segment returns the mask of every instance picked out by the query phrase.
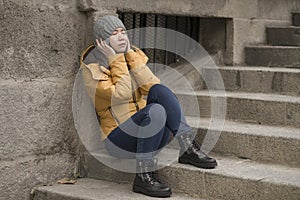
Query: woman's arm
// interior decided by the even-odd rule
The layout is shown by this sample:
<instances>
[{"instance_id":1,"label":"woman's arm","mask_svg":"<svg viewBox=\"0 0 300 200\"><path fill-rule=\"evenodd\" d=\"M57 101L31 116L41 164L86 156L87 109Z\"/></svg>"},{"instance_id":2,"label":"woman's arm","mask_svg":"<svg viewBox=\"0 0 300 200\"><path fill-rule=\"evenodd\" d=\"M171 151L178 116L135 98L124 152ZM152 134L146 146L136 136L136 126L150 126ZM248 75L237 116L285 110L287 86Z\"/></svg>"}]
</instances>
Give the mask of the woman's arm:
<instances>
[{"instance_id":1,"label":"woman's arm","mask_svg":"<svg viewBox=\"0 0 300 200\"><path fill-rule=\"evenodd\" d=\"M129 73L125 59L124 54L116 54L109 57L109 59L111 70L106 69L106 68L95 63L87 65L83 65L82 69L83 71L83 75L84 81L88 91L90 97L97 102L102 99L110 102L113 98L118 100L127 101L131 98L131 81Z\"/></svg>"},{"instance_id":2,"label":"woman's arm","mask_svg":"<svg viewBox=\"0 0 300 200\"><path fill-rule=\"evenodd\" d=\"M128 51L125 55L126 60L130 70L133 76L134 76L140 90L143 95L147 95L152 85L160 83L160 81L152 72L146 64L148 60L148 58L141 50L136 48L136 49Z\"/></svg>"}]
</instances>

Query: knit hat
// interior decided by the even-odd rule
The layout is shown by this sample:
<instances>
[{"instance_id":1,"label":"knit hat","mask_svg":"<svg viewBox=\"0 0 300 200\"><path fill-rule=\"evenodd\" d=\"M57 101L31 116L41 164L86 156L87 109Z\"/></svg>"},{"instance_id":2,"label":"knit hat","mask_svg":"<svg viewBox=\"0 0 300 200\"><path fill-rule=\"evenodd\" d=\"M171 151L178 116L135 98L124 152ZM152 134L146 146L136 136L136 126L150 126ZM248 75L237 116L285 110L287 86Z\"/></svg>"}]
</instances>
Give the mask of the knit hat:
<instances>
[{"instance_id":1,"label":"knit hat","mask_svg":"<svg viewBox=\"0 0 300 200\"><path fill-rule=\"evenodd\" d=\"M108 39L111 35L113 31L117 28L123 28L125 31L126 29L123 23L118 17L114 16L105 16L96 20L95 24L94 22L93 30L94 42L97 38L98 40L100 37L104 40Z\"/></svg>"}]
</instances>

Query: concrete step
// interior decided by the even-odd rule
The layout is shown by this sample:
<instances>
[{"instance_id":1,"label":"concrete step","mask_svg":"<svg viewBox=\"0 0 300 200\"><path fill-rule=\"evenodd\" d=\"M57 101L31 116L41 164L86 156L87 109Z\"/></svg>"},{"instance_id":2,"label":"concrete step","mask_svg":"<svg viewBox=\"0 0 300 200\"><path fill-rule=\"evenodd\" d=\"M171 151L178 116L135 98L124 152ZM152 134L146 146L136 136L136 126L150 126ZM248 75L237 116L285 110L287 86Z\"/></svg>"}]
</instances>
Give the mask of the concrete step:
<instances>
[{"instance_id":1,"label":"concrete step","mask_svg":"<svg viewBox=\"0 0 300 200\"><path fill-rule=\"evenodd\" d=\"M213 104L216 106L220 106L213 109L222 111L220 112L216 112L216 116L222 116L222 112L226 111L226 119L248 122L267 125L278 125L300 127L300 97L272 94L255 93L235 92L226 92L224 97L224 92L216 91L209 91L204 90L193 92L181 91L177 91L176 94L182 106L186 116L194 116L199 117L199 111L200 113L200 117L210 117L212 109L212 102L219 102L220 100L225 104ZM199 110L195 104L198 100Z\"/></svg>"},{"instance_id":2,"label":"concrete step","mask_svg":"<svg viewBox=\"0 0 300 200\"><path fill-rule=\"evenodd\" d=\"M75 184L54 184L50 186L43 186L36 188L33 192L33 200L119 200L117 199L126 200L138 200L143 199L147 200L160 199L162 198L154 198L132 192L132 184L120 184L113 182L106 181L88 178L79 178ZM167 199L174 200L192 200L195 199L184 194L173 193L171 197Z\"/></svg>"},{"instance_id":3,"label":"concrete step","mask_svg":"<svg viewBox=\"0 0 300 200\"><path fill-rule=\"evenodd\" d=\"M267 33L267 43L268 45L281 46L300 46L300 27L296 27L295 26L291 27L269 27L266 29Z\"/></svg>"},{"instance_id":4,"label":"concrete step","mask_svg":"<svg viewBox=\"0 0 300 200\"><path fill-rule=\"evenodd\" d=\"M254 200L271 200L281 199L298 200L300 196L300 172L299 168L294 168L278 165L262 164L246 159L240 159L232 157L216 157L219 165L214 169L201 169L188 165L180 164L176 162L164 168L159 170L159 176L163 182L167 183L175 192L183 193L207 199ZM133 182L134 174L117 171L108 167L97 160L93 156L86 157L87 173L89 177L119 182ZM101 153L94 156L102 156ZM170 148L169 151L175 151ZM179 153L176 151L175 154Z\"/></svg>"},{"instance_id":5,"label":"concrete step","mask_svg":"<svg viewBox=\"0 0 300 200\"><path fill-rule=\"evenodd\" d=\"M194 129L198 129L197 139L201 145L204 139L204 138L208 139L214 137L218 138L217 142L212 151L220 155L232 155L239 157L261 162L278 164L291 166L300 168L300 161L299 157L300 147L300 129L297 128L285 127L268 126L233 122L235 121L225 121L224 128L210 127L211 132L207 133L210 122L210 118L201 118L201 120L196 117L186 117L188 122ZM219 139L216 131L220 131L221 133Z\"/></svg>"},{"instance_id":6,"label":"concrete step","mask_svg":"<svg viewBox=\"0 0 300 200\"><path fill-rule=\"evenodd\" d=\"M300 12L293 12L292 15L292 22L293 26L300 26Z\"/></svg>"},{"instance_id":7,"label":"concrete step","mask_svg":"<svg viewBox=\"0 0 300 200\"><path fill-rule=\"evenodd\" d=\"M281 67L300 68L300 47L277 46L247 46L249 47L245 47L245 57L246 63L247 65L262 66L277 67Z\"/></svg>"},{"instance_id":8,"label":"concrete step","mask_svg":"<svg viewBox=\"0 0 300 200\"><path fill-rule=\"evenodd\" d=\"M259 67L255 66L221 66L216 69L214 68L204 68L203 73L207 79L212 80L217 77L216 73L220 72L223 79L224 86L227 91L240 91L244 92L265 93L274 93L294 95L300 95L300 69L282 68ZM212 89L220 89L219 85L212 85ZM207 89L207 86L204 86L203 89ZM210 82L214 84L214 81Z\"/></svg>"}]
</instances>

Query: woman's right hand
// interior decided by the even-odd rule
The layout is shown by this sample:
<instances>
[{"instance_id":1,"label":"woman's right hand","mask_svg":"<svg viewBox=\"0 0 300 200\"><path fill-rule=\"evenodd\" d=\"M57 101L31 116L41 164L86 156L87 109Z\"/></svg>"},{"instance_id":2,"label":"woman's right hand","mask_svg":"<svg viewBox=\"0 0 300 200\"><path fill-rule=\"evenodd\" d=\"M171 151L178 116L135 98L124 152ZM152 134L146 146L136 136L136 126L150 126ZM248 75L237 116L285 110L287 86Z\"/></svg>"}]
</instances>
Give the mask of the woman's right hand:
<instances>
[{"instance_id":1,"label":"woman's right hand","mask_svg":"<svg viewBox=\"0 0 300 200\"><path fill-rule=\"evenodd\" d=\"M111 56L116 54L112 47L110 47L110 46L106 44L106 42L101 39L103 38L100 38L100 43L98 39L96 39L97 47L101 53L102 52L108 59Z\"/></svg>"}]
</instances>

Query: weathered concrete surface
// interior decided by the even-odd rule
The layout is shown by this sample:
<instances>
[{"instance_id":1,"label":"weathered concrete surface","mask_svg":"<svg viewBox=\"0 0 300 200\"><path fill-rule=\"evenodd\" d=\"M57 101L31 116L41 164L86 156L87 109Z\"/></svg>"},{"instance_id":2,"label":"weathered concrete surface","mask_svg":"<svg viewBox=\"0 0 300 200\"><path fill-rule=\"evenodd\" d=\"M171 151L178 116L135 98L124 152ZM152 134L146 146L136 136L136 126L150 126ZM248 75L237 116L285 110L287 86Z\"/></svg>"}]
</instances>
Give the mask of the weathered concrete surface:
<instances>
[{"instance_id":1,"label":"weathered concrete surface","mask_svg":"<svg viewBox=\"0 0 300 200\"><path fill-rule=\"evenodd\" d=\"M0 154L1 160L9 160L24 156L75 152L76 148L76 133L74 128L71 110L72 80L53 79L45 79L28 82L2 81L0 84L0 102L2 106L0 111L1 127Z\"/></svg>"},{"instance_id":2,"label":"weathered concrete surface","mask_svg":"<svg viewBox=\"0 0 300 200\"><path fill-rule=\"evenodd\" d=\"M131 0L121 1L107 1L93 0L89 1L85 0L79 0L78 5L79 9L83 11L92 11L103 12L103 10L107 10L125 12L133 12L150 13L174 15L227 18L228 22L226 26L226 49L225 54L221 56L225 64L232 65L244 64L245 56L244 47L250 44L258 44L266 41L265 27L269 25L291 25L291 10L300 10L300 5L299 0L288 0L286 1L278 0L274 3L266 0L255 0L250 2L246 0L220 1L209 1L205 0L199 1L195 0L181 1L179 0L175 2L173 1L160 0L147 2ZM233 22L229 21L233 18Z\"/></svg>"},{"instance_id":3,"label":"weathered concrete surface","mask_svg":"<svg viewBox=\"0 0 300 200\"><path fill-rule=\"evenodd\" d=\"M85 40L86 22L86 16L78 12L76 6L75 1L58 1L54 2L42 1L9 1L1 1L0 5L0 30L1 34L0 49L0 78L5 79L26 79L52 77L64 77L73 76L78 67L78 57L87 44Z\"/></svg>"},{"instance_id":4,"label":"weathered concrete surface","mask_svg":"<svg viewBox=\"0 0 300 200\"><path fill-rule=\"evenodd\" d=\"M265 43L266 41L266 32L265 30L267 26L285 26L290 24L290 20L287 21L281 20L262 19L258 18L249 19L241 18L243 19L238 18L236 19L234 18L232 23L232 29L229 29L229 34L233 35L232 49L233 53L233 62L227 64L240 65L238 64L243 64L245 63L245 59L247 59L247 55L245 53L245 47L249 45L250 44L256 44Z\"/></svg>"},{"instance_id":5,"label":"weathered concrete surface","mask_svg":"<svg viewBox=\"0 0 300 200\"><path fill-rule=\"evenodd\" d=\"M78 164L78 139L74 128L71 110L72 81L54 78L50 79L42 79L29 82L18 82L6 80L0 82L0 103L2 106L0 110L0 119L1 123L0 142L0 171L2 179L0 182L1 194L9 199L27 199L30 189L37 184L44 184L59 177L74 175Z\"/></svg>"},{"instance_id":6,"label":"weathered concrete surface","mask_svg":"<svg viewBox=\"0 0 300 200\"><path fill-rule=\"evenodd\" d=\"M249 2L245 0L240 1L236 0L230 2L223 0L221 1L217 0L211 1L205 0L199 1L195 0L181 1L168 1L164 0L150 1L136 1L132 0L118 1L106 1L94 0L90 1L84 0L79 0L79 8L84 11L94 10L103 8L110 9L114 9L116 8L121 11L132 11L136 12L157 13L181 15L207 16L228 17L252 17L256 15L256 11L257 1ZM249 6L247 8L243 5L247 4Z\"/></svg>"},{"instance_id":7,"label":"weathered concrete surface","mask_svg":"<svg viewBox=\"0 0 300 200\"><path fill-rule=\"evenodd\" d=\"M201 90L209 88L203 79L209 80L210 89L215 90L223 89L222 88L216 78L220 74L222 78L222 81L226 91L235 91L261 93L275 93L296 96L300 96L300 69L286 68L275 68L255 66L221 66L213 68L214 67L203 67L196 70L198 66L193 66L189 63L182 61L178 61L180 62L170 65L171 68L183 76L179 78L174 76L174 73L168 72L162 74L158 74L162 82L167 85L175 91L180 90ZM188 81L191 87L187 88L184 84L184 80ZM202 75L199 73L202 72Z\"/></svg>"},{"instance_id":8,"label":"weathered concrete surface","mask_svg":"<svg viewBox=\"0 0 300 200\"><path fill-rule=\"evenodd\" d=\"M286 20L291 20L291 11L300 10L300 1L298 0L285 0L287 1L277 0L272 1L264 0L258 0L257 3L257 18L266 19Z\"/></svg>"},{"instance_id":9,"label":"weathered concrete surface","mask_svg":"<svg viewBox=\"0 0 300 200\"><path fill-rule=\"evenodd\" d=\"M259 93L274 93L294 95L300 96L300 69L282 68L259 67L255 66L237 66L231 67L221 66L215 69L213 68L203 68L203 73L207 79L213 79L216 77L216 73L220 73L223 79L224 84L226 91L239 91ZM212 85L211 88L214 89L220 89L219 85ZM206 85L203 89L207 88Z\"/></svg>"},{"instance_id":10,"label":"weathered concrete surface","mask_svg":"<svg viewBox=\"0 0 300 200\"><path fill-rule=\"evenodd\" d=\"M85 170L87 174L87 177L99 179L108 181L112 181L122 183L132 183L134 179L134 174L130 173L121 172L107 166L109 162L101 163L100 160L102 160L107 161L104 159L108 156L105 154L101 154L97 153L93 154L93 155L88 152L84 152L83 157L85 165ZM103 148L102 152L105 151ZM118 177L117 179L115 178Z\"/></svg>"},{"instance_id":11,"label":"weathered concrete surface","mask_svg":"<svg viewBox=\"0 0 300 200\"><path fill-rule=\"evenodd\" d=\"M267 30L267 42L269 45L286 46L300 46L300 27L268 27Z\"/></svg>"},{"instance_id":12,"label":"weathered concrete surface","mask_svg":"<svg viewBox=\"0 0 300 200\"><path fill-rule=\"evenodd\" d=\"M53 182L64 177L72 177L76 171L76 164L78 161L75 157L69 154L61 153L51 154L47 153L49 154L45 154L26 156L17 158L13 158L10 160L0 160L0 174L1 178L0 185L1 190L0 199L3 200L29 200L31 188L37 185L45 185L49 183L49 182Z\"/></svg>"},{"instance_id":13,"label":"weathered concrete surface","mask_svg":"<svg viewBox=\"0 0 300 200\"><path fill-rule=\"evenodd\" d=\"M300 97L289 96L285 95L268 94L258 93L234 92L226 92L226 104L227 106L226 119L242 121L268 125L282 125L289 126L300 127L300 122L299 124L300 117L299 113L300 107ZM194 93L198 96L200 115L202 117L211 117L211 100L213 96L216 101L218 99L224 99L224 94L216 91L210 91L211 93L207 91L199 91ZM190 116L199 116L199 114L196 106L190 102L195 99L192 98L194 94L191 92L187 92L181 91L176 93L178 98L183 108L185 115ZM221 116L220 113L216 113L216 116ZM219 110L224 110L224 108Z\"/></svg>"},{"instance_id":14,"label":"weathered concrete surface","mask_svg":"<svg viewBox=\"0 0 300 200\"><path fill-rule=\"evenodd\" d=\"M300 68L300 47L277 46L276 46L250 46L245 48L246 58L246 64L249 65L263 66L276 67L283 67Z\"/></svg>"},{"instance_id":15,"label":"weathered concrete surface","mask_svg":"<svg viewBox=\"0 0 300 200\"><path fill-rule=\"evenodd\" d=\"M276 3L265 0L254 0L250 2L246 0L234 0L230 1L222 0L223 1L217 0L211 1L207 0L197 1L199 0L173 1L169 0L143 1L128 0L122 1L116 1L86 0L78 0L78 8L83 11L88 11L106 9L117 9L121 11L126 11L150 13L168 14L194 16L203 16L233 18L256 18L267 19L290 20L290 11L300 9L300 4L298 0L288 0L286 1L276 0ZM269 9L269 13L265 11Z\"/></svg>"},{"instance_id":16,"label":"weathered concrete surface","mask_svg":"<svg viewBox=\"0 0 300 200\"><path fill-rule=\"evenodd\" d=\"M162 181L170 185L174 192L179 192L186 193L195 197L215 199L268 199L298 199L300 190L299 173L297 168L286 167L278 165L260 164L250 160L232 158L220 157L213 155L218 161L218 166L216 169L208 170L192 167L193 166L175 163L160 170L158 174ZM135 174L129 174L112 170L107 170L108 167L100 163L93 162L88 167L92 167L93 170L97 170L98 175L93 178L100 179L105 179L109 176L111 181L118 182L131 181Z\"/></svg>"},{"instance_id":17,"label":"weathered concrete surface","mask_svg":"<svg viewBox=\"0 0 300 200\"><path fill-rule=\"evenodd\" d=\"M79 200L83 199L88 200L114 200L118 199L127 200L138 200L143 199L147 200L160 199L162 198L155 198L146 196L142 194L138 194L131 191L133 186L129 184L119 184L111 182L106 181L87 178L82 179L77 179L77 183L73 185L61 185L57 184L50 186L41 187L37 188L34 192L34 196L33 200L55 200L59 199L70 200ZM177 193L173 193L171 197L167 199L174 200L196 200L196 199L184 194Z\"/></svg>"},{"instance_id":18,"label":"weathered concrete surface","mask_svg":"<svg viewBox=\"0 0 300 200\"><path fill-rule=\"evenodd\" d=\"M292 13L292 22L293 26L300 26L300 12L296 12Z\"/></svg>"},{"instance_id":19,"label":"weathered concrete surface","mask_svg":"<svg viewBox=\"0 0 300 200\"><path fill-rule=\"evenodd\" d=\"M76 173L79 161L78 150L78 139L74 128L71 110L71 98L74 75L78 68L78 57L86 45L85 36L86 15L77 10L76 1L59 0L37 1L8 0L0 2L0 30L1 34L0 47L0 101L1 105L0 114L1 127L0 136L0 173L2 178L0 182L1 198L7 200L29 199L29 192L32 187L38 184L43 184L65 176L72 176Z\"/></svg>"},{"instance_id":20,"label":"weathered concrete surface","mask_svg":"<svg viewBox=\"0 0 300 200\"><path fill-rule=\"evenodd\" d=\"M211 138L216 136L218 140L212 151L219 154L226 155L234 155L238 157L250 159L255 161L286 165L294 167L300 167L300 159L299 155L300 147L300 129L298 128L271 126L260 125L244 123L239 123L227 120L225 122L224 127L211 127L212 132L207 133L210 122L210 118L203 118L187 117L187 121L193 128L198 129L197 138L201 145L204 137ZM220 136L218 139L218 133L215 131L220 131Z\"/></svg>"}]
</instances>

